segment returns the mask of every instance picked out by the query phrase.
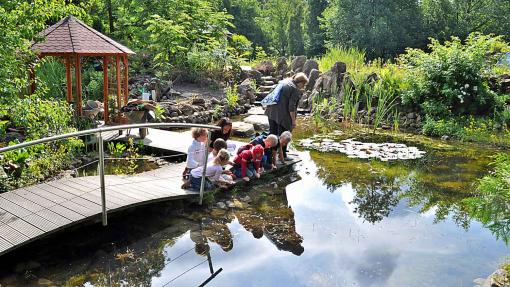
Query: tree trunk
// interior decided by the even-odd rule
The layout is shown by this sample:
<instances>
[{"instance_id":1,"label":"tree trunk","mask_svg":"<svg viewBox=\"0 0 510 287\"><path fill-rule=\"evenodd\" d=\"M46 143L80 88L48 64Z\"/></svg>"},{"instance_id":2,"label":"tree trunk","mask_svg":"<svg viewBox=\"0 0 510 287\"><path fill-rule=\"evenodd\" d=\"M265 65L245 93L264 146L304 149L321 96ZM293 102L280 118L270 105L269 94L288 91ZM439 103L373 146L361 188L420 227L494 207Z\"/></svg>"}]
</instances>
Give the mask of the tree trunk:
<instances>
[{"instance_id":1,"label":"tree trunk","mask_svg":"<svg viewBox=\"0 0 510 287\"><path fill-rule=\"evenodd\" d=\"M113 34L115 29L114 28L114 22L112 10L112 0L107 0L108 19L109 21L109 30L110 34Z\"/></svg>"}]
</instances>

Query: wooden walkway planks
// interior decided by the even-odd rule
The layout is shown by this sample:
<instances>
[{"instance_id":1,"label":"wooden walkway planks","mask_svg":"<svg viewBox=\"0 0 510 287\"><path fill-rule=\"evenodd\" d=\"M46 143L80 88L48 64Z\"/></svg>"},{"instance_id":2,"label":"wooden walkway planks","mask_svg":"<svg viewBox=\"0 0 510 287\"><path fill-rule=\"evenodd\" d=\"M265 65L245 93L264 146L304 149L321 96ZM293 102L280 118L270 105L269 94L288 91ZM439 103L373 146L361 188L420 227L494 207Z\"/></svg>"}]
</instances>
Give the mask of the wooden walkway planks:
<instances>
[{"instance_id":1,"label":"wooden walkway planks","mask_svg":"<svg viewBox=\"0 0 510 287\"><path fill-rule=\"evenodd\" d=\"M0 194L0 256L25 244L43 237L69 226L77 224L85 220L100 219L102 213L101 196L99 185L99 176L72 178L61 179ZM180 189L181 181L179 177L184 167L184 163L167 166L155 176L148 173L132 176L105 176L107 208L109 213L158 201L197 197L198 193Z\"/></svg>"}]
</instances>

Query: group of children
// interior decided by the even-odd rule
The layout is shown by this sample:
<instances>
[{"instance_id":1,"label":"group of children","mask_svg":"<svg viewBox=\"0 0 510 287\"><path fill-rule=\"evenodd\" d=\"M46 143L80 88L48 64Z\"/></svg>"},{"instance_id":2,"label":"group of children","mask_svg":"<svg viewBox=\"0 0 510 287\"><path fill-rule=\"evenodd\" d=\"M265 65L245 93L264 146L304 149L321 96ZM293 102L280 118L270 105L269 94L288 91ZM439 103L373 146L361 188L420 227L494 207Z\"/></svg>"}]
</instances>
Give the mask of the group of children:
<instances>
[{"instance_id":1,"label":"group of children","mask_svg":"<svg viewBox=\"0 0 510 287\"><path fill-rule=\"evenodd\" d=\"M290 143L292 136L290 132L284 132L278 137L272 134L268 135L260 135L253 139L247 144L238 148L235 154L233 161L230 160L230 151L235 152L235 145L226 143L230 137L232 130L232 122L227 118L222 118L217 124L221 129L215 130L211 132L210 145L207 147L209 152L205 174L206 178L204 190L212 189L216 186L223 187L227 187L233 184L236 178L241 178L248 183L252 177L260 178L261 171L275 169L278 157L283 163L286 160L284 152L286 146ZM182 187L184 189L191 188L196 190L200 189L202 176L204 172L204 164L206 143L208 139L208 133L207 129L201 128L192 128L192 134L193 140L188 149L186 167L183 173L183 178L185 181ZM227 170L224 168L227 164L233 166L232 170Z\"/></svg>"}]
</instances>

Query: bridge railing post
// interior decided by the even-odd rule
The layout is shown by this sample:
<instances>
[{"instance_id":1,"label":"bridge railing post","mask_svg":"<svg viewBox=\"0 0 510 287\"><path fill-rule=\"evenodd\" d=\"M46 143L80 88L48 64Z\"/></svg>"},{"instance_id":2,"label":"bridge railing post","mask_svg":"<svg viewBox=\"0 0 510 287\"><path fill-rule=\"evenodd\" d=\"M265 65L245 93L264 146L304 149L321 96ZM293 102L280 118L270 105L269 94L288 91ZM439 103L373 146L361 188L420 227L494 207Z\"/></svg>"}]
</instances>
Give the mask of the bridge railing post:
<instances>
[{"instance_id":1,"label":"bridge railing post","mask_svg":"<svg viewBox=\"0 0 510 287\"><path fill-rule=\"evenodd\" d=\"M205 143L204 150L204 163L202 175L200 190L200 193L199 204L202 205L203 199L204 190L206 179L206 174L208 155L208 150L210 142L211 134L210 130L208 133L207 139Z\"/></svg>"},{"instance_id":2,"label":"bridge railing post","mask_svg":"<svg viewBox=\"0 0 510 287\"><path fill-rule=\"evenodd\" d=\"M101 192L102 212L102 222L103 226L107 226L107 220L106 199L105 181L104 170L104 143L103 139L102 134L100 131L98 134L98 138L99 168L100 188Z\"/></svg>"}]
</instances>

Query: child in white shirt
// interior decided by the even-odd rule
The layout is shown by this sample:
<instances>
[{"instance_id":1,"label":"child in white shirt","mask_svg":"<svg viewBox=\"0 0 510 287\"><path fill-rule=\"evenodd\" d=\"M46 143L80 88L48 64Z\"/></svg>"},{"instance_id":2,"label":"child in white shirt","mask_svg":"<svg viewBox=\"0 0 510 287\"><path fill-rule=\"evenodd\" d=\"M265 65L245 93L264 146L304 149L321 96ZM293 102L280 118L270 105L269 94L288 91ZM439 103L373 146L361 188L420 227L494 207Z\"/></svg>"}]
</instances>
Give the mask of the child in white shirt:
<instances>
[{"instance_id":1,"label":"child in white shirt","mask_svg":"<svg viewBox=\"0 0 510 287\"><path fill-rule=\"evenodd\" d=\"M207 140L207 129L203 128L192 128L191 132L193 139L191 144L188 149L186 164L186 168L183 172L183 178L186 179L189 175L189 171L200 166L203 166L204 162L205 143Z\"/></svg>"}]
</instances>

